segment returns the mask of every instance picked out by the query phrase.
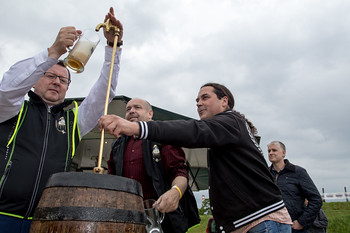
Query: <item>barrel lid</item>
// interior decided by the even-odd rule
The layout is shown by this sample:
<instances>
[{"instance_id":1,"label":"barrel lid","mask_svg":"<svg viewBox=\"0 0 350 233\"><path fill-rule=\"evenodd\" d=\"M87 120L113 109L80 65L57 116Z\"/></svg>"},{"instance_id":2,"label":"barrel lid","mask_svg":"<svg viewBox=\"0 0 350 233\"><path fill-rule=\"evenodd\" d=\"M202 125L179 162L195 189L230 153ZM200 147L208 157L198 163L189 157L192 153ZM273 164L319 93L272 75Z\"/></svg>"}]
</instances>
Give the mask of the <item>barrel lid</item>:
<instances>
[{"instance_id":1,"label":"barrel lid","mask_svg":"<svg viewBox=\"0 0 350 233\"><path fill-rule=\"evenodd\" d=\"M138 195L143 197L142 188L141 184L137 181L129 178L113 175L78 172L62 172L60 173L56 173L51 175L46 185L46 188L53 187L79 187L98 188L112 190L121 191L130 193Z\"/></svg>"}]
</instances>

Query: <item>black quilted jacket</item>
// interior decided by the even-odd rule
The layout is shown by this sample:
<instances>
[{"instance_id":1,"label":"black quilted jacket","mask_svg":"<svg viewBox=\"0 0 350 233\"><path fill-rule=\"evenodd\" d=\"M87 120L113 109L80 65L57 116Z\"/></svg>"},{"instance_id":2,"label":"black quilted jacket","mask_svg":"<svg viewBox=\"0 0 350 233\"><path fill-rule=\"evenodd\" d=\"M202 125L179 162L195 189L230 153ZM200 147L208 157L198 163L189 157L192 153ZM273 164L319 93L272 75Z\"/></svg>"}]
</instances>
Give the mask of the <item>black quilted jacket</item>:
<instances>
[{"instance_id":1,"label":"black quilted jacket","mask_svg":"<svg viewBox=\"0 0 350 233\"><path fill-rule=\"evenodd\" d=\"M299 166L295 165L291 163L285 158L285 166L283 170L278 173L274 170L272 165L270 166L270 170L274 177L274 179L281 191L283 199L290 215L293 221L296 220L305 228L307 228L312 225L322 205L322 199L317 189L312 180L305 169ZM307 208L305 205L305 198L309 201Z\"/></svg>"}]
</instances>

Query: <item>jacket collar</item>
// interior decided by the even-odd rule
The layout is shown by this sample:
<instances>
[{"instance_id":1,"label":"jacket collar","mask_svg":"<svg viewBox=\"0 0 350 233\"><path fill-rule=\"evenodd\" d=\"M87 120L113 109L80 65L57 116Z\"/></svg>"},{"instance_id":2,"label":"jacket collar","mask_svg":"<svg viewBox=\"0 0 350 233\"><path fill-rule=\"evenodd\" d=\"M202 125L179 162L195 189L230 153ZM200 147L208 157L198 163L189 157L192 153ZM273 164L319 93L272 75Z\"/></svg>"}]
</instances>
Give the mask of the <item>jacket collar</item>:
<instances>
[{"instance_id":1,"label":"jacket collar","mask_svg":"<svg viewBox=\"0 0 350 233\"><path fill-rule=\"evenodd\" d=\"M34 102L33 103L48 107L47 105L41 97L32 91L30 90L28 93L29 98L30 96L30 102ZM58 105L52 106L51 111L52 113L56 113L61 111L66 107L70 105L73 101L74 100L66 100Z\"/></svg>"},{"instance_id":2,"label":"jacket collar","mask_svg":"<svg viewBox=\"0 0 350 233\"><path fill-rule=\"evenodd\" d=\"M289 170L293 172L295 172L295 165L291 163L290 163L288 159L284 159L285 166L284 169Z\"/></svg>"},{"instance_id":3,"label":"jacket collar","mask_svg":"<svg viewBox=\"0 0 350 233\"><path fill-rule=\"evenodd\" d=\"M292 171L290 172L295 172L295 165L291 163L290 163L288 159L284 159L285 166L284 167L280 172L287 170ZM271 173L272 171L277 172L273 167L273 163L272 165L271 163L270 168Z\"/></svg>"}]
</instances>

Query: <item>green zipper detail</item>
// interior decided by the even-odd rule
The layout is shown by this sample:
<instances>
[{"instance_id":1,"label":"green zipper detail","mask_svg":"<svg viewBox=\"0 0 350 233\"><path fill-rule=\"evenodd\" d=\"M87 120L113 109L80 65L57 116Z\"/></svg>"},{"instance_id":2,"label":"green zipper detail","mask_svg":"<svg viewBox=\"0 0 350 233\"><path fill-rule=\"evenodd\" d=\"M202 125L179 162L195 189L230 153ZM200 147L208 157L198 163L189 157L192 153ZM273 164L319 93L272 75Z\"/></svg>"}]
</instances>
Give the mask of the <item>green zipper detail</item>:
<instances>
[{"instance_id":1,"label":"green zipper detail","mask_svg":"<svg viewBox=\"0 0 350 233\"><path fill-rule=\"evenodd\" d=\"M12 142L13 143L12 150L11 148L10 156L6 165L5 170L6 171L11 163L12 156L14 151L16 138L18 132L25 118L27 111L28 107L26 103L27 102L24 102L21 109L19 114L18 117L15 129L12 136L9 141L7 145L8 148ZM4 173L0 181L0 186L1 186L6 174L7 173ZM22 116L23 114L23 118Z\"/></svg>"},{"instance_id":2,"label":"green zipper detail","mask_svg":"<svg viewBox=\"0 0 350 233\"><path fill-rule=\"evenodd\" d=\"M4 215L14 217L21 219L24 219L24 216L17 215L4 212L0 212L1 215ZM33 217L29 217L26 219L31 220L33 219Z\"/></svg>"},{"instance_id":3,"label":"green zipper detail","mask_svg":"<svg viewBox=\"0 0 350 233\"><path fill-rule=\"evenodd\" d=\"M77 128L78 131L79 141L81 140L80 131L78 126L77 125L78 109L78 105L76 101L73 101L73 102L75 106L74 110L73 108L74 114L74 120L72 134L72 159L75 155L75 133L77 127L78 129Z\"/></svg>"}]
</instances>

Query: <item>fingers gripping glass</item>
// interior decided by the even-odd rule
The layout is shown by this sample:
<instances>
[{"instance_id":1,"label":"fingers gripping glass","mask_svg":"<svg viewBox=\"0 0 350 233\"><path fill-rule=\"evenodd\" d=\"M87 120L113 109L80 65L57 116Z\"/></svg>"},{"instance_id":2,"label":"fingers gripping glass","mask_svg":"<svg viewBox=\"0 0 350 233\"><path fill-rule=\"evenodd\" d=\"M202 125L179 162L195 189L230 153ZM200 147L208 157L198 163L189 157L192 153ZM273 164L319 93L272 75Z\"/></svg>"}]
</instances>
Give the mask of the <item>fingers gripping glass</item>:
<instances>
[{"instance_id":1,"label":"fingers gripping glass","mask_svg":"<svg viewBox=\"0 0 350 233\"><path fill-rule=\"evenodd\" d=\"M152 199L147 199L149 200L145 200L144 203L145 212L147 220L146 225L146 232L149 233L163 233L163 231L161 225L164 219L164 213L159 212L153 205L156 201Z\"/></svg>"},{"instance_id":2,"label":"fingers gripping glass","mask_svg":"<svg viewBox=\"0 0 350 233\"><path fill-rule=\"evenodd\" d=\"M69 85L71 81L71 80L66 77L57 75L53 73L49 72L45 72L44 75L44 77L51 80L55 80L58 77L60 81L61 84L65 85Z\"/></svg>"},{"instance_id":3,"label":"fingers gripping glass","mask_svg":"<svg viewBox=\"0 0 350 233\"><path fill-rule=\"evenodd\" d=\"M68 48L69 52L68 56L64 59L64 63L67 68L74 72L79 73L83 72L85 66L99 42L100 38L97 32L93 30L89 29L86 29L79 37L72 49Z\"/></svg>"}]
</instances>

